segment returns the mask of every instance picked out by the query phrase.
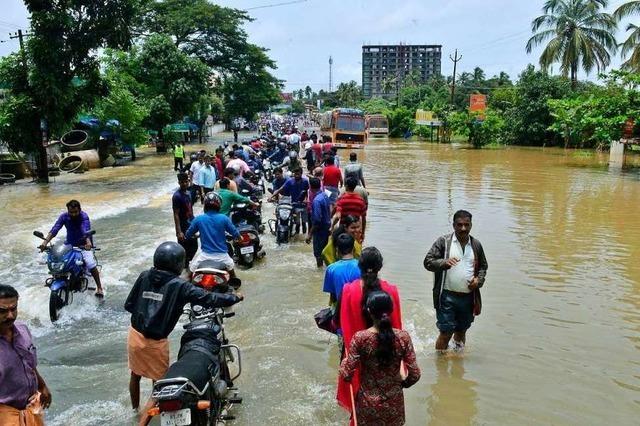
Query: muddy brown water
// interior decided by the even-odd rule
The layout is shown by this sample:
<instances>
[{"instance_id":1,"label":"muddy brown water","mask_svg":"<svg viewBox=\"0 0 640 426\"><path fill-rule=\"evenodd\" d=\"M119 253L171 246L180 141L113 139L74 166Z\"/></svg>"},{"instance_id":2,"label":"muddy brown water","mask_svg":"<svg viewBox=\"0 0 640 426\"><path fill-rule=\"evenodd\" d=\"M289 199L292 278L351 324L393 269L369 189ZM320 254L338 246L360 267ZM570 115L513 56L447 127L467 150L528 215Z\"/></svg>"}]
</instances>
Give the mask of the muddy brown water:
<instances>
[{"instance_id":1,"label":"muddy brown water","mask_svg":"<svg viewBox=\"0 0 640 426\"><path fill-rule=\"evenodd\" d=\"M552 149L471 150L464 147L384 139L373 143L361 154L371 194L367 245L377 245L386 260L381 276L399 286L405 327L412 335L423 377L406 395L407 424L636 424L640 405L640 229L636 221L640 200L640 170L632 168L619 173L607 170L607 157ZM47 415L48 425L127 425L136 422L128 401L125 340L129 317L121 307L136 276L150 265L155 245L173 237L170 196L175 186L171 158L149 154L133 166L92 171L81 175L64 175L48 186L24 184L0 187L0 230L5 247L0 253L0 281L14 284L21 291L20 316L30 324L39 350L40 369L53 393L53 404ZM310 247L300 240L286 247L277 247L272 236L265 236L266 259L251 270L239 272L247 299L236 310L238 315L227 323L229 337L243 349L243 375L238 381L245 403L235 409L238 425L346 424L346 417L334 400L338 354L336 340L316 328L312 317L328 300L321 290L322 273L316 270ZM449 231L452 213L462 207L474 213L472 233L483 242L489 263L483 312L472 327L465 356L436 357L433 347L437 333L431 299L432 274L422 268L423 255L438 236ZM78 296L58 326L51 326L47 313L46 266L39 264L33 229L47 231L70 197L79 199L92 219L107 291L105 304L98 306L89 294ZM172 334L172 354L176 356L181 329Z\"/></svg>"}]
</instances>

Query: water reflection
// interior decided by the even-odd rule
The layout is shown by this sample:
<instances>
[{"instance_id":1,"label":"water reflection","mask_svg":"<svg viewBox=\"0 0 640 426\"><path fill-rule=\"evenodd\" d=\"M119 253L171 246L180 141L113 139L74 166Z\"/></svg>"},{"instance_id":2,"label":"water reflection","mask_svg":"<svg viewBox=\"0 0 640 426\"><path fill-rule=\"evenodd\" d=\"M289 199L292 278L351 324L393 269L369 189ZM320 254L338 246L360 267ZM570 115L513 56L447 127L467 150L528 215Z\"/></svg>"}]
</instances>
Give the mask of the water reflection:
<instances>
[{"instance_id":1,"label":"water reflection","mask_svg":"<svg viewBox=\"0 0 640 426\"><path fill-rule=\"evenodd\" d=\"M478 411L477 406L478 395L476 389L477 383L464 377L465 373L464 356L437 356L433 358L437 381L430 386L431 394L427 401L427 412L430 419L429 424L433 426L446 425L469 425L473 424Z\"/></svg>"}]
</instances>

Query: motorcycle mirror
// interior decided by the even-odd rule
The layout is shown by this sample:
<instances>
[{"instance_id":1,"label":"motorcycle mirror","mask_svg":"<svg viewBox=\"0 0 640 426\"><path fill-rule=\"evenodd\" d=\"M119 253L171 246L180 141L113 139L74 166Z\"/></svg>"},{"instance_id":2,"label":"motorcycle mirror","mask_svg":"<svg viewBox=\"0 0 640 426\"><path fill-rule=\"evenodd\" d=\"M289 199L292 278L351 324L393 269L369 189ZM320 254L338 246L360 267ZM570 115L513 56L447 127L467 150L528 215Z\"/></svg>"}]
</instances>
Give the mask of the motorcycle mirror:
<instances>
[{"instance_id":1,"label":"motorcycle mirror","mask_svg":"<svg viewBox=\"0 0 640 426\"><path fill-rule=\"evenodd\" d=\"M43 233L39 231L33 231L33 235L39 238L44 240L45 238Z\"/></svg>"},{"instance_id":2,"label":"motorcycle mirror","mask_svg":"<svg viewBox=\"0 0 640 426\"><path fill-rule=\"evenodd\" d=\"M235 277L234 278L230 278L229 283L228 281L229 286L233 288L234 290L238 290L241 286L241 281L239 278Z\"/></svg>"}]
</instances>

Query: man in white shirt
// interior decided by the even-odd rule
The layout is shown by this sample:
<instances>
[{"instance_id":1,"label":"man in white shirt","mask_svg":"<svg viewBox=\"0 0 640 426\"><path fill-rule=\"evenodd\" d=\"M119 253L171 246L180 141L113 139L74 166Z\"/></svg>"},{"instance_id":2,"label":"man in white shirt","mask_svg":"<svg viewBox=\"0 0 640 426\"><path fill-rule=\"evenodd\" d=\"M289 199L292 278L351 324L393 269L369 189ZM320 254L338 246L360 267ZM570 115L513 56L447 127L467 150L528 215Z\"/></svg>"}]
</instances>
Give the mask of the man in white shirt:
<instances>
[{"instance_id":1,"label":"man in white shirt","mask_svg":"<svg viewBox=\"0 0 640 426\"><path fill-rule=\"evenodd\" d=\"M424 259L424 265L426 269L435 273L433 293L434 306L436 310L437 324L440 334L436 342L436 350L445 351L453 335L454 341L454 350L459 351L463 350L466 339L466 331L470 328L475 316L479 315L481 306L480 289L484 284L488 266L483 248L479 241L470 235L472 215L468 211L460 210L454 214L453 221L454 233L440 237L433 245Z\"/></svg>"},{"instance_id":2,"label":"man in white shirt","mask_svg":"<svg viewBox=\"0 0 640 426\"><path fill-rule=\"evenodd\" d=\"M194 205L201 190L200 187L200 171L204 165L204 154L200 153L198 156L198 161L192 162L189 172L189 177L191 181L190 191L191 195L192 203Z\"/></svg>"}]
</instances>

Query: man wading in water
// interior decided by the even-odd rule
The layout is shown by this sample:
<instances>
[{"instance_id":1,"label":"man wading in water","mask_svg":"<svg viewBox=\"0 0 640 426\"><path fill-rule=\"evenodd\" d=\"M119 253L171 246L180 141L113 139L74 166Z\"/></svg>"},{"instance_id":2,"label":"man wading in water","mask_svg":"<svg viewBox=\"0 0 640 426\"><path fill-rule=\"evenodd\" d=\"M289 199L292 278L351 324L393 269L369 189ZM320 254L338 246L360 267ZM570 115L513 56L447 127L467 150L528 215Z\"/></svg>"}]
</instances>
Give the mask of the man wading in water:
<instances>
[{"instance_id":1,"label":"man wading in water","mask_svg":"<svg viewBox=\"0 0 640 426\"><path fill-rule=\"evenodd\" d=\"M436 350L442 352L447 350L450 339L454 337L454 351L463 351L466 340L466 331L470 328L475 316L480 314L481 302L479 288L483 286L488 266L482 246L479 241L470 235L472 216L468 211L460 210L453 215L453 223L454 233L442 236L434 243L424 259L424 267L428 270L434 272L433 301L437 316L437 324L440 334L436 342Z\"/></svg>"}]
</instances>

